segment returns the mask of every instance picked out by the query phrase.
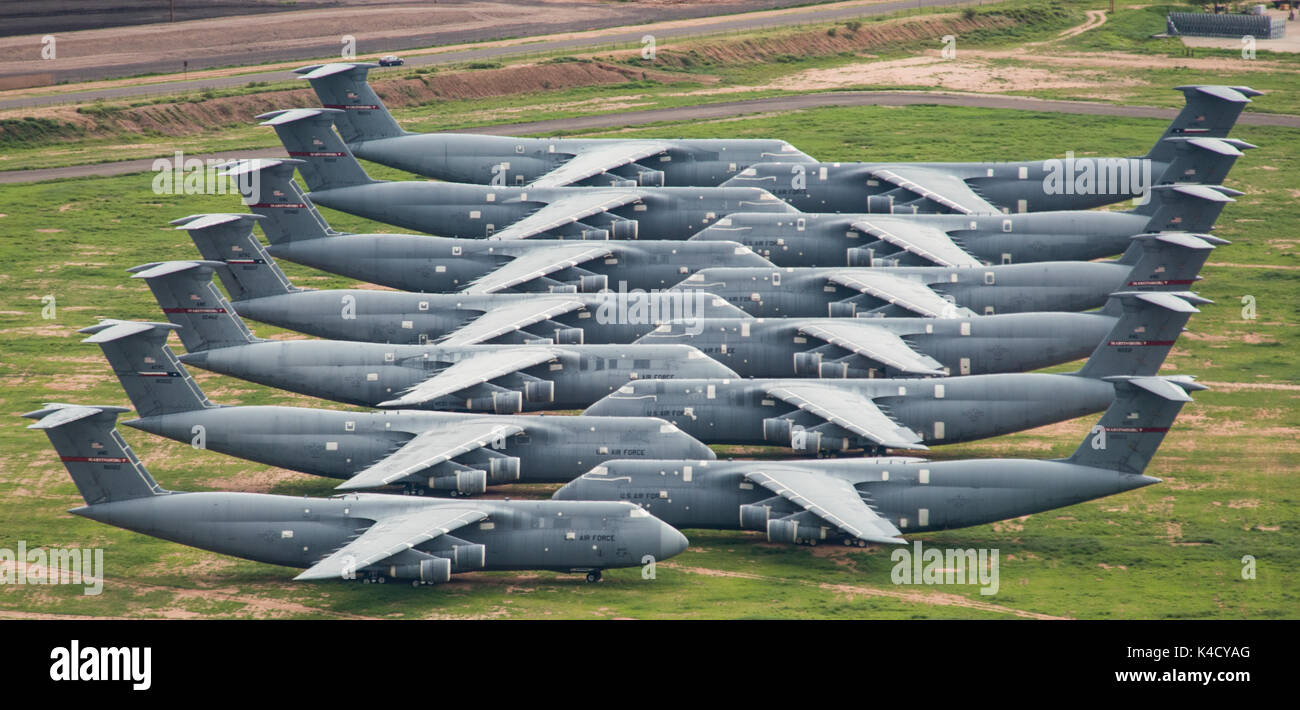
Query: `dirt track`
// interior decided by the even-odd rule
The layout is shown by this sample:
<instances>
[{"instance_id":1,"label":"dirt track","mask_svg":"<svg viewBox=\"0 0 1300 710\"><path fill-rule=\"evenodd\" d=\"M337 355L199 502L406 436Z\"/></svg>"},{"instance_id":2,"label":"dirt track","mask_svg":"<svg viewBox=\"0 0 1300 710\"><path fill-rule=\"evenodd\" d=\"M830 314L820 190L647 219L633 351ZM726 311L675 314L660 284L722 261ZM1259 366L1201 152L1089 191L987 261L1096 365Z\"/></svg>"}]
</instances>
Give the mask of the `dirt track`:
<instances>
[{"instance_id":1,"label":"dirt track","mask_svg":"<svg viewBox=\"0 0 1300 710\"><path fill-rule=\"evenodd\" d=\"M346 0L341 7L301 6L293 10L229 16L168 23L164 17L149 24L55 33L55 57L44 58L42 40L51 30L0 38L0 87L6 78L25 76L47 83L81 81L155 73L180 73L186 61L191 72L226 66L245 67L342 55L344 37L352 37L357 57L397 51L622 27L643 29L650 24L694 26L724 23L727 30L753 26L769 12L797 4L798 0L735 0L675 2L604 2L597 0L538 0L525 4L495 0L444 0L433 4L420 0ZM791 22L809 22L829 12L832 20L845 4L855 6L855 15L871 4L903 5L879 0L855 0L849 3L793 9ZM738 18L713 18L735 13L759 13ZM958 0L927 0L926 4L953 4ZM464 46L482 55L484 48Z\"/></svg>"}]
</instances>

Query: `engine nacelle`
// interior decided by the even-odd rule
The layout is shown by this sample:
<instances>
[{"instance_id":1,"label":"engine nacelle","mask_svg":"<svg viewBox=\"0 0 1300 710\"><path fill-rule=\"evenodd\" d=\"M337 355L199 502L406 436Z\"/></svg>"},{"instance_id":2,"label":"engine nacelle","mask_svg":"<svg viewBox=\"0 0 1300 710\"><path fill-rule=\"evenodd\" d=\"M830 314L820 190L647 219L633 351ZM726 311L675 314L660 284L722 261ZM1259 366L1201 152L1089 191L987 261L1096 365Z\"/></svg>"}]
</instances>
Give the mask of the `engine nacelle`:
<instances>
[{"instance_id":1,"label":"engine nacelle","mask_svg":"<svg viewBox=\"0 0 1300 710\"><path fill-rule=\"evenodd\" d=\"M501 456L492 458L489 463L488 476L491 483L498 484L518 481L520 477L520 458L512 456Z\"/></svg>"},{"instance_id":2,"label":"engine nacelle","mask_svg":"<svg viewBox=\"0 0 1300 710\"><path fill-rule=\"evenodd\" d=\"M846 256L847 266L854 267L870 267L874 265L874 257L872 249L860 248L851 248L846 251Z\"/></svg>"},{"instance_id":3,"label":"engine nacelle","mask_svg":"<svg viewBox=\"0 0 1300 710\"><path fill-rule=\"evenodd\" d=\"M909 215L914 214L919 214L920 212L917 206L913 204L908 205L895 205L892 211L893 214Z\"/></svg>"},{"instance_id":4,"label":"engine nacelle","mask_svg":"<svg viewBox=\"0 0 1300 710\"><path fill-rule=\"evenodd\" d=\"M581 240L607 240L611 237L609 231L604 229L583 229L581 233Z\"/></svg>"},{"instance_id":5,"label":"engine nacelle","mask_svg":"<svg viewBox=\"0 0 1300 710\"><path fill-rule=\"evenodd\" d=\"M549 380L535 380L526 382L524 386L523 396L526 401L533 402L548 403L554 401L555 383Z\"/></svg>"},{"instance_id":6,"label":"engine nacelle","mask_svg":"<svg viewBox=\"0 0 1300 710\"><path fill-rule=\"evenodd\" d=\"M639 183L635 180L615 176L611 176L608 180L608 185L612 187L618 187L625 188L636 187Z\"/></svg>"},{"instance_id":7,"label":"engine nacelle","mask_svg":"<svg viewBox=\"0 0 1300 710\"><path fill-rule=\"evenodd\" d=\"M549 292L555 294L574 294L578 292L578 286L575 284L555 284L549 286Z\"/></svg>"},{"instance_id":8,"label":"engine nacelle","mask_svg":"<svg viewBox=\"0 0 1300 710\"><path fill-rule=\"evenodd\" d=\"M789 444L791 437L793 424L792 420L784 418L768 418L763 420L763 436L765 441L769 441L781 445Z\"/></svg>"},{"instance_id":9,"label":"engine nacelle","mask_svg":"<svg viewBox=\"0 0 1300 710\"><path fill-rule=\"evenodd\" d=\"M849 373L849 368L847 364L843 362L824 362L819 365L818 377L823 378L833 378L840 379L847 378Z\"/></svg>"},{"instance_id":10,"label":"engine nacelle","mask_svg":"<svg viewBox=\"0 0 1300 710\"><path fill-rule=\"evenodd\" d=\"M767 535L770 542L793 543L826 539L827 531L826 527L804 525L795 520L784 519L768 520L767 527Z\"/></svg>"},{"instance_id":11,"label":"engine nacelle","mask_svg":"<svg viewBox=\"0 0 1300 710\"><path fill-rule=\"evenodd\" d=\"M524 398L523 393L518 391L509 391L507 392L493 392L491 396L470 398L466 400L466 408L472 411L491 411L498 414L505 414L518 413L522 411Z\"/></svg>"},{"instance_id":12,"label":"engine nacelle","mask_svg":"<svg viewBox=\"0 0 1300 710\"><path fill-rule=\"evenodd\" d=\"M741 529L754 530L766 530L770 518L771 508L768 506L749 504L739 506L740 525Z\"/></svg>"},{"instance_id":13,"label":"engine nacelle","mask_svg":"<svg viewBox=\"0 0 1300 710\"><path fill-rule=\"evenodd\" d=\"M807 430L805 429L793 429L789 438L791 448L798 452L805 453L816 453L821 451L823 438L821 432Z\"/></svg>"},{"instance_id":14,"label":"engine nacelle","mask_svg":"<svg viewBox=\"0 0 1300 710\"><path fill-rule=\"evenodd\" d=\"M406 579L413 580L428 584L436 584L448 582L451 576L452 560L440 557L420 561L416 563L388 566L388 576L397 579Z\"/></svg>"},{"instance_id":15,"label":"engine nacelle","mask_svg":"<svg viewBox=\"0 0 1300 710\"><path fill-rule=\"evenodd\" d=\"M870 195L867 199L867 213L888 214L893 213L894 207L894 197L886 195Z\"/></svg>"},{"instance_id":16,"label":"engine nacelle","mask_svg":"<svg viewBox=\"0 0 1300 710\"><path fill-rule=\"evenodd\" d=\"M639 228L639 224L637 220L619 220L611 223L610 228L610 232L613 239L620 240L634 240L638 238Z\"/></svg>"},{"instance_id":17,"label":"engine nacelle","mask_svg":"<svg viewBox=\"0 0 1300 710\"><path fill-rule=\"evenodd\" d=\"M452 563L457 571L481 569L485 566L486 547L481 544L469 544L467 545L457 545L452 548Z\"/></svg>"},{"instance_id":18,"label":"engine nacelle","mask_svg":"<svg viewBox=\"0 0 1300 710\"><path fill-rule=\"evenodd\" d=\"M563 345L580 345L584 343L585 335L584 329L580 328L557 328L554 332L551 342Z\"/></svg>"},{"instance_id":19,"label":"engine nacelle","mask_svg":"<svg viewBox=\"0 0 1300 710\"><path fill-rule=\"evenodd\" d=\"M604 274L582 275L577 284L580 293L595 293L608 290L608 276Z\"/></svg>"},{"instance_id":20,"label":"engine nacelle","mask_svg":"<svg viewBox=\"0 0 1300 710\"><path fill-rule=\"evenodd\" d=\"M823 359L822 353L804 352L794 353L794 371L796 375L803 376L817 376Z\"/></svg>"},{"instance_id":21,"label":"engine nacelle","mask_svg":"<svg viewBox=\"0 0 1300 710\"><path fill-rule=\"evenodd\" d=\"M797 541L798 525L797 521L787 520L768 520L765 527L769 541L781 543L793 543Z\"/></svg>"},{"instance_id":22,"label":"engine nacelle","mask_svg":"<svg viewBox=\"0 0 1300 710\"><path fill-rule=\"evenodd\" d=\"M829 317L842 318L849 318L856 317L857 309L857 304L852 302L838 301L828 303L828 313Z\"/></svg>"},{"instance_id":23,"label":"engine nacelle","mask_svg":"<svg viewBox=\"0 0 1300 710\"><path fill-rule=\"evenodd\" d=\"M434 490L451 491L465 495L477 495L486 492L488 480L486 471L480 470L461 470L453 473L429 477L428 486Z\"/></svg>"},{"instance_id":24,"label":"engine nacelle","mask_svg":"<svg viewBox=\"0 0 1300 710\"><path fill-rule=\"evenodd\" d=\"M637 174L637 185L644 187L663 187L665 182L665 173L662 171L645 170Z\"/></svg>"}]
</instances>

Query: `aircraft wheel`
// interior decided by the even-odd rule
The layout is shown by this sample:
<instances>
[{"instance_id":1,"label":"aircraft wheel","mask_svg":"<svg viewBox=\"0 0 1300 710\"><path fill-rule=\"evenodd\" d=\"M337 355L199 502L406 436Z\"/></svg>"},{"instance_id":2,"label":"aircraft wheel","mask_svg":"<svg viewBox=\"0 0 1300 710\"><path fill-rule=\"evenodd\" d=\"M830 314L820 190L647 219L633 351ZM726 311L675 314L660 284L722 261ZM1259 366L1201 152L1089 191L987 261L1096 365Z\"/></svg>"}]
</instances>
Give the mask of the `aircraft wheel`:
<instances>
[{"instance_id":1,"label":"aircraft wheel","mask_svg":"<svg viewBox=\"0 0 1300 710\"><path fill-rule=\"evenodd\" d=\"M815 539L810 539L807 544L810 546L816 546L819 542Z\"/></svg>"},{"instance_id":2,"label":"aircraft wheel","mask_svg":"<svg viewBox=\"0 0 1300 710\"><path fill-rule=\"evenodd\" d=\"M850 538L845 538L842 543L846 546L850 546L853 544L853 540L849 539Z\"/></svg>"},{"instance_id":3,"label":"aircraft wheel","mask_svg":"<svg viewBox=\"0 0 1300 710\"><path fill-rule=\"evenodd\" d=\"M418 588L421 584L422 583L418 580L413 580L412 582L412 586L416 588Z\"/></svg>"},{"instance_id":4,"label":"aircraft wheel","mask_svg":"<svg viewBox=\"0 0 1300 710\"><path fill-rule=\"evenodd\" d=\"M587 573L586 578L587 583L595 583L601 581L601 571L596 570Z\"/></svg>"},{"instance_id":5,"label":"aircraft wheel","mask_svg":"<svg viewBox=\"0 0 1300 710\"><path fill-rule=\"evenodd\" d=\"M386 578L384 577L379 577L376 581L380 584L385 584L386 582Z\"/></svg>"}]
</instances>

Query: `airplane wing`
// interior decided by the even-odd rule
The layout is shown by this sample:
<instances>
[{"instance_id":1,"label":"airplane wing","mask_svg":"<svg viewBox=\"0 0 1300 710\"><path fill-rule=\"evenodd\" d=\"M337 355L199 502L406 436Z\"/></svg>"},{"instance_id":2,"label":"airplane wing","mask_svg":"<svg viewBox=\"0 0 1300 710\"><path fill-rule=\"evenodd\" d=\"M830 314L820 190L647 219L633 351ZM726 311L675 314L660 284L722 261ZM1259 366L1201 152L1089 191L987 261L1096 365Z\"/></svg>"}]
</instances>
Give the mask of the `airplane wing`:
<instances>
[{"instance_id":1,"label":"airplane wing","mask_svg":"<svg viewBox=\"0 0 1300 710\"><path fill-rule=\"evenodd\" d=\"M973 191L965 181L955 176L925 167L900 165L872 170L871 176L888 182L920 195L946 207L954 212L965 214L976 214L1001 213L1000 209L985 200Z\"/></svg>"},{"instance_id":2,"label":"airplane wing","mask_svg":"<svg viewBox=\"0 0 1300 710\"><path fill-rule=\"evenodd\" d=\"M634 203L643 198L639 192L612 189L584 190L574 195L563 197L542 207L526 217L498 231L489 240L505 240L526 239L615 208Z\"/></svg>"},{"instance_id":3,"label":"airplane wing","mask_svg":"<svg viewBox=\"0 0 1300 710\"><path fill-rule=\"evenodd\" d=\"M746 478L816 515L843 532L868 542L894 544L905 544L900 532L893 524L881 517L863 501L854 487L846 480L821 473L796 468L774 467L747 474Z\"/></svg>"},{"instance_id":4,"label":"airplane wing","mask_svg":"<svg viewBox=\"0 0 1300 710\"><path fill-rule=\"evenodd\" d=\"M981 263L955 243L946 232L936 228L907 222L900 219L879 218L881 219L859 219L851 223L852 228L868 234L927 260L939 266L952 267L979 267Z\"/></svg>"},{"instance_id":5,"label":"airplane wing","mask_svg":"<svg viewBox=\"0 0 1300 710\"><path fill-rule=\"evenodd\" d=\"M854 433L891 448L927 450L919 436L907 427L901 426L887 415L870 399L839 388L810 382L806 383L783 383L767 389L768 394Z\"/></svg>"},{"instance_id":6,"label":"airplane wing","mask_svg":"<svg viewBox=\"0 0 1300 710\"><path fill-rule=\"evenodd\" d=\"M346 573L353 573L434 538L488 517L486 513L471 506L432 506L425 509L382 518L354 540L321 560L295 578L295 580L313 580L343 578Z\"/></svg>"},{"instance_id":7,"label":"airplane wing","mask_svg":"<svg viewBox=\"0 0 1300 710\"><path fill-rule=\"evenodd\" d=\"M397 407L418 405L529 367L553 360L557 356L554 351L543 347L527 347L506 349L478 355L456 362L429 378L409 388L396 399L380 402L379 407Z\"/></svg>"},{"instance_id":8,"label":"airplane wing","mask_svg":"<svg viewBox=\"0 0 1300 710\"><path fill-rule=\"evenodd\" d=\"M591 260L611 256L614 252L607 246L595 245L589 242L566 242L558 241L552 245L524 252L496 270L485 275L462 289L462 293L475 294L495 293Z\"/></svg>"},{"instance_id":9,"label":"airplane wing","mask_svg":"<svg viewBox=\"0 0 1300 710\"><path fill-rule=\"evenodd\" d=\"M830 320L799 326L799 332L871 359L905 373L920 375L944 375L942 365L931 357L914 351L904 340L892 331L869 323L869 319L845 319Z\"/></svg>"},{"instance_id":10,"label":"airplane wing","mask_svg":"<svg viewBox=\"0 0 1300 710\"><path fill-rule=\"evenodd\" d=\"M882 271L859 270L857 271L838 271L828 274L827 279L831 282L855 289L874 297L926 317L947 318L958 315L958 307L942 298L939 294L919 282L886 273Z\"/></svg>"},{"instance_id":11,"label":"airplane wing","mask_svg":"<svg viewBox=\"0 0 1300 710\"><path fill-rule=\"evenodd\" d=\"M414 437L397 450L336 487L340 490L346 490L370 488L391 484L417 472L523 431L521 426L482 419L455 423L426 431Z\"/></svg>"},{"instance_id":12,"label":"airplane wing","mask_svg":"<svg viewBox=\"0 0 1300 710\"><path fill-rule=\"evenodd\" d=\"M544 296L533 300L518 302L489 310L473 321L448 335L439 341L439 345L464 345L481 343L539 322L583 308L584 304L581 300L554 296L548 297Z\"/></svg>"},{"instance_id":13,"label":"airplane wing","mask_svg":"<svg viewBox=\"0 0 1300 710\"><path fill-rule=\"evenodd\" d=\"M539 177L531 183L529 187L559 187L571 185L579 181L669 150L674 146L670 143L657 141L629 141L609 144L605 146L583 151L556 169Z\"/></svg>"}]
</instances>

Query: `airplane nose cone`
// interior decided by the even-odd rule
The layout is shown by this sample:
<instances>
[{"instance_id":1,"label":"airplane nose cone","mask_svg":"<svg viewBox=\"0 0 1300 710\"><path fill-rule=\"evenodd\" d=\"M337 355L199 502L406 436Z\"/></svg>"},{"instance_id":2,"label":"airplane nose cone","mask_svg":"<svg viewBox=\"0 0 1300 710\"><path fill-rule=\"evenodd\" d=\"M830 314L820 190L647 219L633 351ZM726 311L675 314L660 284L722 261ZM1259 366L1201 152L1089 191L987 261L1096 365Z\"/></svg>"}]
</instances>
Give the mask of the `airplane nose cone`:
<instances>
[{"instance_id":1,"label":"airplane nose cone","mask_svg":"<svg viewBox=\"0 0 1300 710\"><path fill-rule=\"evenodd\" d=\"M605 397L592 404L584 410L583 414L591 416L629 416L635 414L635 410L634 400L628 400L612 399L609 397Z\"/></svg>"},{"instance_id":2,"label":"airplane nose cone","mask_svg":"<svg viewBox=\"0 0 1300 710\"><path fill-rule=\"evenodd\" d=\"M563 500L567 501L582 500L580 489L582 486L581 477L566 484L552 494L552 500Z\"/></svg>"},{"instance_id":3,"label":"airplane nose cone","mask_svg":"<svg viewBox=\"0 0 1300 710\"><path fill-rule=\"evenodd\" d=\"M679 554L687 548L688 544L688 540L681 532L669 525L661 522L659 552L657 559L666 559Z\"/></svg>"}]
</instances>

